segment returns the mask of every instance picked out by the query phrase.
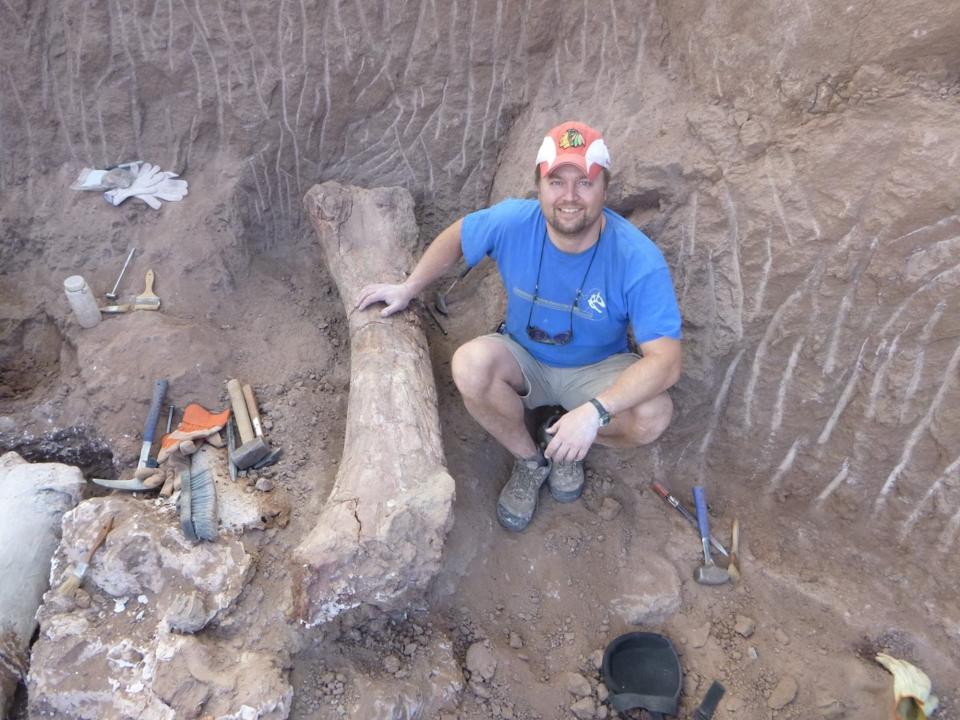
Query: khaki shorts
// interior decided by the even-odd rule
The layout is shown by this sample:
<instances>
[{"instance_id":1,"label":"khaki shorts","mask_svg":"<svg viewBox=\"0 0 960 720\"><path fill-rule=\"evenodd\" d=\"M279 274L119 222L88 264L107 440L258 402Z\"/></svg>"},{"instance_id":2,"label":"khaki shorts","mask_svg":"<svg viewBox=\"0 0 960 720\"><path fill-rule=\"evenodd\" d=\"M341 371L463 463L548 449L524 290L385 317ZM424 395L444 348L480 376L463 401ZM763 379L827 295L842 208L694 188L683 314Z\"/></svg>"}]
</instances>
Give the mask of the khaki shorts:
<instances>
[{"instance_id":1,"label":"khaki shorts","mask_svg":"<svg viewBox=\"0 0 960 720\"><path fill-rule=\"evenodd\" d=\"M569 411L583 404L610 387L621 373L641 357L632 353L617 354L594 364L576 367L556 367L544 364L535 359L528 351L508 335L495 333L485 336L503 343L517 360L525 380L526 390L521 396L526 408L531 409L543 406L558 405Z\"/></svg>"}]
</instances>

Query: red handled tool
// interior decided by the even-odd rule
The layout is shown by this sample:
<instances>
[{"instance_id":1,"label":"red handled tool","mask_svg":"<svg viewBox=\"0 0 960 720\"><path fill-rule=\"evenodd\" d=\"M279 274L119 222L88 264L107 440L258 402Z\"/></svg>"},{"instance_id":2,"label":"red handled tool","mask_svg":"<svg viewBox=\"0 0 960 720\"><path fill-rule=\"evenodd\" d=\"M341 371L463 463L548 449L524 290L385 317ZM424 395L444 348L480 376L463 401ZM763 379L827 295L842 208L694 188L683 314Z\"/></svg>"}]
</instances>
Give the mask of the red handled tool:
<instances>
[{"instance_id":1,"label":"red handled tool","mask_svg":"<svg viewBox=\"0 0 960 720\"><path fill-rule=\"evenodd\" d=\"M698 522L696 517L674 496L662 485L655 480L651 485L655 492L666 502L677 510L693 527L698 528ZM720 553L725 556L729 556L728 552L720 542L711 534L709 539L712 546Z\"/></svg>"}]
</instances>

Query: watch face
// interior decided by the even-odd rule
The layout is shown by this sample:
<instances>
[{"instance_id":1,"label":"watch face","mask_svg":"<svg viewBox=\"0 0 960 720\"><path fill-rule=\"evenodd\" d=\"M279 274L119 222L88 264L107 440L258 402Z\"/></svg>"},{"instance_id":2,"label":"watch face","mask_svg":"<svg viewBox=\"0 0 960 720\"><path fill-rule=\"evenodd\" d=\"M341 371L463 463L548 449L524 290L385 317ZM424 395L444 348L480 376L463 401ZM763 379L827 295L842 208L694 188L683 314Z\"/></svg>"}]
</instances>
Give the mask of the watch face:
<instances>
[{"instance_id":1,"label":"watch face","mask_svg":"<svg viewBox=\"0 0 960 720\"><path fill-rule=\"evenodd\" d=\"M598 413L600 426L602 427L609 424L611 417L609 413L598 400L594 398L589 401L596 409Z\"/></svg>"}]
</instances>

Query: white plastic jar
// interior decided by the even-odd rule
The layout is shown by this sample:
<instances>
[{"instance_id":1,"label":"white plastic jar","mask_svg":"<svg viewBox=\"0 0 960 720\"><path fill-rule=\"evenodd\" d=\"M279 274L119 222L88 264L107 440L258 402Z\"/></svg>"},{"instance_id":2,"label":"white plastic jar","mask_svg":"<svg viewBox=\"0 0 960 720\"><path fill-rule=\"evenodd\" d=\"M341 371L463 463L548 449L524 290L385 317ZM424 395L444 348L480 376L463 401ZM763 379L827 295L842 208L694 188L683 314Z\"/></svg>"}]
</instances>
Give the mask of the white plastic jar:
<instances>
[{"instance_id":1,"label":"white plastic jar","mask_svg":"<svg viewBox=\"0 0 960 720\"><path fill-rule=\"evenodd\" d=\"M94 295L82 276L74 275L64 280L64 287L66 295L75 316L81 327L89 329L97 325L102 318Z\"/></svg>"}]
</instances>

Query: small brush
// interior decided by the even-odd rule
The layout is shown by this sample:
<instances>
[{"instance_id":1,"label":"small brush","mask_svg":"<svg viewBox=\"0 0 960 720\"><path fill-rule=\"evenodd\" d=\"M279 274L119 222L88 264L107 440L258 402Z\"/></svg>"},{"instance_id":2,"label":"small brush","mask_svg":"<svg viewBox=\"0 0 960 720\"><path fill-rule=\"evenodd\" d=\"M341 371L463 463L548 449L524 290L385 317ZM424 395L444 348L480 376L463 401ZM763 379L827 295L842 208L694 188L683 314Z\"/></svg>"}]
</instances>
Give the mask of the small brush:
<instances>
[{"instance_id":1,"label":"small brush","mask_svg":"<svg viewBox=\"0 0 960 720\"><path fill-rule=\"evenodd\" d=\"M179 504L180 522L181 528L185 536L190 540L196 541L198 539L194 528L192 516L192 487L190 470L186 469L181 472L180 477L180 489Z\"/></svg>"},{"instance_id":2,"label":"small brush","mask_svg":"<svg viewBox=\"0 0 960 720\"><path fill-rule=\"evenodd\" d=\"M218 536L218 524L216 491L213 473L208 468L196 474L191 473L190 481L191 509L191 519L195 535L200 540L215 541Z\"/></svg>"},{"instance_id":3,"label":"small brush","mask_svg":"<svg viewBox=\"0 0 960 720\"><path fill-rule=\"evenodd\" d=\"M58 594L69 597L73 595L80 587L93 556L96 551L104 541L112 528L113 522L113 516L111 516L99 531L84 560L76 566L71 568L68 576L57 589Z\"/></svg>"}]
</instances>

